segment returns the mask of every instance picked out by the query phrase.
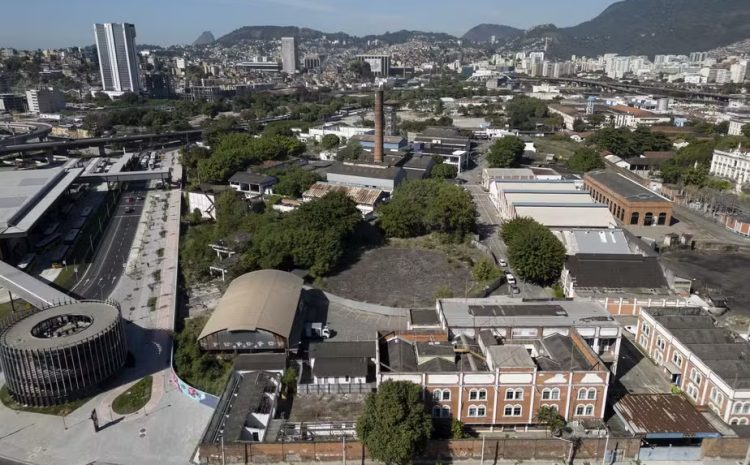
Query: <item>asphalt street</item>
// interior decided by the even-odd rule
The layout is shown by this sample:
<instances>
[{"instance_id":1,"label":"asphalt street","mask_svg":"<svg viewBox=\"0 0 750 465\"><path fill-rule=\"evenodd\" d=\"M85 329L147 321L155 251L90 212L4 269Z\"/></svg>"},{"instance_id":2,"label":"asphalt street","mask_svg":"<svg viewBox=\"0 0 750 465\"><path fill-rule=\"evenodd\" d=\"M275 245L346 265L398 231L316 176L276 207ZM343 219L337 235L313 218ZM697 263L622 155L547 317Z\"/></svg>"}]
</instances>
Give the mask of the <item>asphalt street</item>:
<instances>
[{"instance_id":1,"label":"asphalt street","mask_svg":"<svg viewBox=\"0 0 750 465\"><path fill-rule=\"evenodd\" d=\"M118 203L114 214L108 224L93 261L72 290L75 294L87 299L105 299L111 295L124 271L145 203L146 182L137 182L129 185L123 193Z\"/></svg>"},{"instance_id":2,"label":"asphalt street","mask_svg":"<svg viewBox=\"0 0 750 465\"><path fill-rule=\"evenodd\" d=\"M458 177L468 182L463 186L472 196L479 215L478 222L480 241L490 249L497 259L507 258L507 247L498 234L500 228L501 220L496 208L489 199L489 194L481 187L481 161L477 160L477 164L474 168L462 172ZM549 296L543 287L518 279L518 287L521 293L516 296L526 298L548 298ZM508 286L504 285L497 291L505 294L509 294ZM508 266L507 270L512 271Z\"/></svg>"}]
</instances>

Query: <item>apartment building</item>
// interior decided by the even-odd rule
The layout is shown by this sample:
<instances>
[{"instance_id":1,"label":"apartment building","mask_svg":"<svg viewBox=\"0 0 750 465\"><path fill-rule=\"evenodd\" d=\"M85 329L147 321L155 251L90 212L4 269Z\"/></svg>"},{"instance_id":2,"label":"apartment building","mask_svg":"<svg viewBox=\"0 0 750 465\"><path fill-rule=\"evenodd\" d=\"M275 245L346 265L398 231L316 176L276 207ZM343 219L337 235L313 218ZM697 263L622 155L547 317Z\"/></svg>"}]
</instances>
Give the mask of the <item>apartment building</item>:
<instances>
[{"instance_id":1,"label":"apartment building","mask_svg":"<svg viewBox=\"0 0 750 465\"><path fill-rule=\"evenodd\" d=\"M716 326L713 318L701 308L643 308L638 318L636 341L646 354L660 366L672 383L686 393L689 399L699 407L707 407L729 425L746 425L750 424L750 343L728 329Z\"/></svg>"}]
</instances>

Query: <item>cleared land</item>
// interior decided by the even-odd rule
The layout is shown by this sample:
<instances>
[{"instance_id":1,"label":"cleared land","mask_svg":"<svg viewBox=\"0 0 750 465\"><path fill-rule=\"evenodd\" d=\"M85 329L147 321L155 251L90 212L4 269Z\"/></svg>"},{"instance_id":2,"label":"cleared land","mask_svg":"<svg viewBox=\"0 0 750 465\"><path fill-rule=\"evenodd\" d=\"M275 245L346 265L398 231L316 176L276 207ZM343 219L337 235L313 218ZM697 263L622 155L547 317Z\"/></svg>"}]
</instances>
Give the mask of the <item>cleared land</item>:
<instances>
[{"instance_id":1,"label":"cleared land","mask_svg":"<svg viewBox=\"0 0 750 465\"><path fill-rule=\"evenodd\" d=\"M557 156L557 158L563 159L567 159L571 157L576 149L583 147L583 144L579 144L570 140L554 139L550 137L546 137L544 138L534 138L533 141L537 149L537 153L542 154L553 154Z\"/></svg>"},{"instance_id":2,"label":"cleared land","mask_svg":"<svg viewBox=\"0 0 750 465\"><path fill-rule=\"evenodd\" d=\"M474 284L467 264L440 251L418 248L388 246L368 251L355 263L348 268L326 279L325 289L342 297L365 302L401 307L433 305L436 293L443 288L450 288L454 296L464 296Z\"/></svg>"}]
</instances>

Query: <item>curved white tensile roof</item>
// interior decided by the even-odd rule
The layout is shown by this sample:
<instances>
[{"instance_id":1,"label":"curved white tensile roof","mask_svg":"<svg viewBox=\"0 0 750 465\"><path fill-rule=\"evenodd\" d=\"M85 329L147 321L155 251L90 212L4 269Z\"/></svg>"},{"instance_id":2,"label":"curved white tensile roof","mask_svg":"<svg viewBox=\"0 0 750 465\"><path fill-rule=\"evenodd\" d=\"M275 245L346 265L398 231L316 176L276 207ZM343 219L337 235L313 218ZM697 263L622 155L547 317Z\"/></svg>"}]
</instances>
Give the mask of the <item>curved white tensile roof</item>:
<instances>
[{"instance_id":1,"label":"curved white tensile roof","mask_svg":"<svg viewBox=\"0 0 750 465\"><path fill-rule=\"evenodd\" d=\"M232 281L200 334L199 339L221 331L255 331L259 329L270 332L288 339L293 325L303 284L302 279L290 273L276 270L259 270L242 275Z\"/></svg>"}]
</instances>

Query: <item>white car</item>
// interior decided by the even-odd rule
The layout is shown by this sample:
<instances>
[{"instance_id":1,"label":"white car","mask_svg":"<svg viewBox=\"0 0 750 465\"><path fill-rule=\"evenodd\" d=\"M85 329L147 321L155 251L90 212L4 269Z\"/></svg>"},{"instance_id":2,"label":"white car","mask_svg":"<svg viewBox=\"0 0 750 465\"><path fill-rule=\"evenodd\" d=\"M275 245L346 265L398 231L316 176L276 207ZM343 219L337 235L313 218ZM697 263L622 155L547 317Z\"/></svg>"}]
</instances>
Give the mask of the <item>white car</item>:
<instances>
[{"instance_id":1,"label":"white car","mask_svg":"<svg viewBox=\"0 0 750 465\"><path fill-rule=\"evenodd\" d=\"M516 279L512 274L508 273L506 275L506 279L507 283L513 286L514 286L517 284L517 280Z\"/></svg>"},{"instance_id":2,"label":"white car","mask_svg":"<svg viewBox=\"0 0 750 465\"><path fill-rule=\"evenodd\" d=\"M507 267L507 263L505 259L501 258L498 261L499 265L502 267Z\"/></svg>"}]
</instances>

